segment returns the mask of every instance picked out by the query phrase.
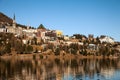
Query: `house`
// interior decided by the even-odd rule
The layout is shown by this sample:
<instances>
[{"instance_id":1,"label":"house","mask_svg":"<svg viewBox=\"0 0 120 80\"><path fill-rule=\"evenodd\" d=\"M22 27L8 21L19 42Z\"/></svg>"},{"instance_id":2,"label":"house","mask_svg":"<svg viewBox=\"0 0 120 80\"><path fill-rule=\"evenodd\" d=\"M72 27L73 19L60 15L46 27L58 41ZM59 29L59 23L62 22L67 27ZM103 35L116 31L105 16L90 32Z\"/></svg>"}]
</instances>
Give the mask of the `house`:
<instances>
[{"instance_id":1,"label":"house","mask_svg":"<svg viewBox=\"0 0 120 80\"><path fill-rule=\"evenodd\" d=\"M74 44L83 45L83 43L81 42L76 42L68 41L63 43L69 46L70 44Z\"/></svg>"},{"instance_id":2,"label":"house","mask_svg":"<svg viewBox=\"0 0 120 80\"><path fill-rule=\"evenodd\" d=\"M94 44L89 44L88 47L88 49L92 50L96 50L97 48L98 47Z\"/></svg>"},{"instance_id":3,"label":"house","mask_svg":"<svg viewBox=\"0 0 120 80\"><path fill-rule=\"evenodd\" d=\"M65 35L67 36L64 36L64 40L66 41L70 40L69 36Z\"/></svg>"},{"instance_id":4,"label":"house","mask_svg":"<svg viewBox=\"0 0 120 80\"><path fill-rule=\"evenodd\" d=\"M100 38L100 42L103 43L103 42L110 43L114 43L115 42L113 38L106 36L102 38Z\"/></svg>"},{"instance_id":5,"label":"house","mask_svg":"<svg viewBox=\"0 0 120 80\"><path fill-rule=\"evenodd\" d=\"M58 37L62 37L63 36L63 32L59 30L56 30L56 36Z\"/></svg>"},{"instance_id":6,"label":"house","mask_svg":"<svg viewBox=\"0 0 120 80\"><path fill-rule=\"evenodd\" d=\"M45 33L45 38L48 42L49 40L52 41L56 40L57 37L56 32L55 30L54 30L47 30Z\"/></svg>"},{"instance_id":7,"label":"house","mask_svg":"<svg viewBox=\"0 0 120 80\"><path fill-rule=\"evenodd\" d=\"M25 29L23 30L22 30L25 35L29 38L33 38L37 36L36 35L35 33L37 33L37 30L33 29Z\"/></svg>"},{"instance_id":8,"label":"house","mask_svg":"<svg viewBox=\"0 0 120 80\"><path fill-rule=\"evenodd\" d=\"M27 44L28 42L28 40L26 39L24 39L22 40L23 44Z\"/></svg>"},{"instance_id":9,"label":"house","mask_svg":"<svg viewBox=\"0 0 120 80\"><path fill-rule=\"evenodd\" d=\"M0 32L7 32L7 27L6 29L5 25L0 24Z\"/></svg>"}]
</instances>

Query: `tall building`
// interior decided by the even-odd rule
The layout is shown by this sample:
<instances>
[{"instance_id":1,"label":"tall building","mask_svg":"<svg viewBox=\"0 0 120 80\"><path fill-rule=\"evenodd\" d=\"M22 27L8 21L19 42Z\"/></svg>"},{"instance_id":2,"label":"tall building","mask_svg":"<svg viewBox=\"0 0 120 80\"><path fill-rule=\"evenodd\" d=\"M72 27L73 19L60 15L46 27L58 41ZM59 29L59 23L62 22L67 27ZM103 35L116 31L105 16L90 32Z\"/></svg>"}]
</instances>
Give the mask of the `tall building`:
<instances>
[{"instance_id":1,"label":"tall building","mask_svg":"<svg viewBox=\"0 0 120 80\"><path fill-rule=\"evenodd\" d=\"M14 13L13 20L13 28L16 28L16 23L15 19L15 15Z\"/></svg>"}]
</instances>

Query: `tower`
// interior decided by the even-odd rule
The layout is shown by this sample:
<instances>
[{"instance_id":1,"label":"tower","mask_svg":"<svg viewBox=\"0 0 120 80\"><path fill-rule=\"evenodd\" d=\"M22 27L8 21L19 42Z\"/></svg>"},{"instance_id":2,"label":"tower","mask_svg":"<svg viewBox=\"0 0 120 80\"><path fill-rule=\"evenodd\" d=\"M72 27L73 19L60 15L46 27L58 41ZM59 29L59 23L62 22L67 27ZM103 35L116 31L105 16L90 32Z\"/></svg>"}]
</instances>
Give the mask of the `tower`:
<instances>
[{"instance_id":1,"label":"tower","mask_svg":"<svg viewBox=\"0 0 120 80\"><path fill-rule=\"evenodd\" d=\"M13 28L16 28L16 23L15 19L15 15L14 13L13 20Z\"/></svg>"}]
</instances>

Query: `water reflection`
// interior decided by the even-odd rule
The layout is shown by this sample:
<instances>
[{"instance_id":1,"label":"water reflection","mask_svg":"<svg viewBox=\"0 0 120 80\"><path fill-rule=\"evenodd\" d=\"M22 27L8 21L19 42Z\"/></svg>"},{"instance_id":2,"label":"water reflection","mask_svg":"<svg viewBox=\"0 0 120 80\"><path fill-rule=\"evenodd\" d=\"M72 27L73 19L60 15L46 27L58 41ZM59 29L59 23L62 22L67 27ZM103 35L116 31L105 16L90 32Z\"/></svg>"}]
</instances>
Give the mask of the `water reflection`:
<instances>
[{"instance_id":1,"label":"water reflection","mask_svg":"<svg viewBox=\"0 0 120 80\"><path fill-rule=\"evenodd\" d=\"M120 79L120 60L118 59L78 59L66 60L62 59L44 60L26 60L10 59L11 60L0 59L0 80L116 80Z\"/></svg>"}]
</instances>

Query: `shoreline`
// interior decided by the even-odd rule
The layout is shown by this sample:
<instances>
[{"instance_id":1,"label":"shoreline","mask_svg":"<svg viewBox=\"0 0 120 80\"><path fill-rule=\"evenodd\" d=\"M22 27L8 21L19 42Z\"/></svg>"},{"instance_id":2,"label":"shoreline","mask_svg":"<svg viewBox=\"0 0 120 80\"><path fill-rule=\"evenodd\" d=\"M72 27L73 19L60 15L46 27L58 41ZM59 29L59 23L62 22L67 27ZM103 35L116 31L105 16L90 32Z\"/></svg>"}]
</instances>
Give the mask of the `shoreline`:
<instances>
[{"instance_id":1,"label":"shoreline","mask_svg":"<svg viewBox=\"0 0 120 80\"><path fill-rule=\"evenodd\" d=\"M57 56L53 55L49 55L37 53L38 54L24 54L10 55L6 55L0 56L1 59L22 59L22 60L26 59L24 60L29 59L41 60L45 59L43 60L47 59L45 60L52 59L57 59L55 58L60 59L68 59L66 60L73 59L116 59L120 57L114 56L99 56L89 55L85 56L81 55L77 55L67 54L63 56L61 55ZM43 58L41 59L40 57L42 54Z\"/></svg>"}]
</instances>

